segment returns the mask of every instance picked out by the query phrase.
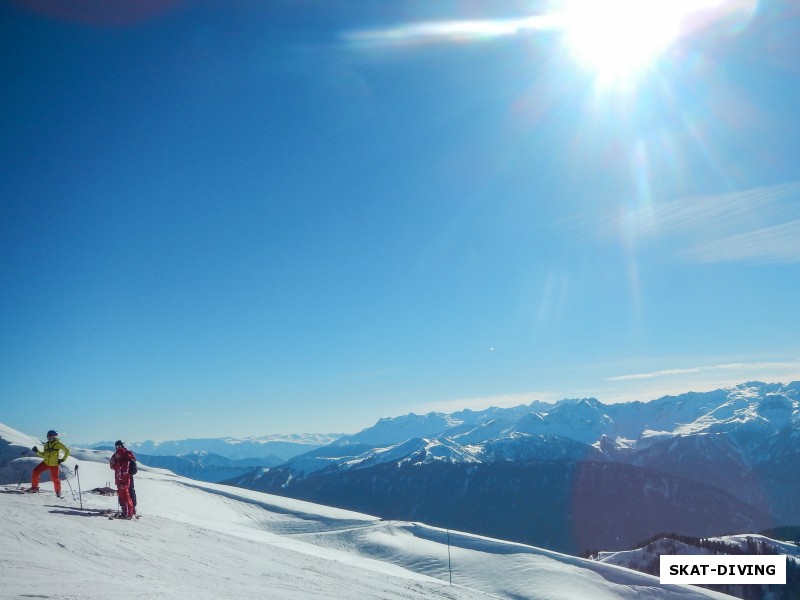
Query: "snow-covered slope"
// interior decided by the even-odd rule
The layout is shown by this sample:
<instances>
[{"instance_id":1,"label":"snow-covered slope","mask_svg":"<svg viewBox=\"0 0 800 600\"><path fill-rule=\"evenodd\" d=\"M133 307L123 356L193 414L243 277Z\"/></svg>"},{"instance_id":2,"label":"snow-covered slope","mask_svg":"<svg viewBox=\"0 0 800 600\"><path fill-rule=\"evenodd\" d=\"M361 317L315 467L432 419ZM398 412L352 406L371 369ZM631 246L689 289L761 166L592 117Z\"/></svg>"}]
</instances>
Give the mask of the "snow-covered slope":
<instances>
[{"instance_id":1,"label":"snow-covered slope","mask_svg":"<svg viewBox=\"0 0 800 600\"><path fill-rule=\"evenodd\" d=\"M97 514L100 509L115 507L117 499L89 492L109 481L108 452L75 450L64 467L66 499L55 499L50 482L42 484L43 494L27 495L11 492L0 493L0 562L3 566L0 598L36 597L87 600L106 598L158 598L181 599L268 597L272 599L368 599L407 600L436 598L474 600L495 598L631 600L644 597L655 600L695 600L727 597L687 587L661 586L655 578L624 569L525 546L429 527L419 523L381 521L375 517L221 485L197 482L157 469L142 468L136 481L141 519L136 521L109 520ZM30 461L20 455L37 440L0 425L0 482L13 489L20 473L29 474Z\"/></svg>"},{"instance_id":2,"label":"snow-covered slope","mask_svg":"<svg viewBox=\"0 0 800 600\"><path fill-rule=\"evenodd\" d=\"M613 552L599 552L595 558L601 562L630 568L654 575L660 575L660 555L716 555L720 556L763 555L787 555L786 580L784 584L763 585L719 584L714 586L715 590L741 598L753 598L777 600L796 600L800 595L800 548L797 544L757 534L717 536L703 539L669 535L652 540L637 549ZM796 536L795 532L783 531L787 533ZM773 533L782 533L774 529Z\"/></svg>"},{"instance_id":3,"label":"snow-covered slope","mask_svg":"<svg viewBox=\"0 0 800 600\"><path fill-rule=\"evenodd\" d=\"M631 550L611 552L599 552L596 559L604 563L631 567L643 571L649 562L657 561L660 554L681 555L705 555L720 554L719 550L724 549L726 554L748 554L752 552L747 545L758 543L769 549L769 553L784 554L793 562L800 565L800 549L795 544L756 534L747 534L713 537L702 540L702 544L691 544L684 541L667 538L660 538L652 541L640 548Z\"/></svg>"}]
</instances>

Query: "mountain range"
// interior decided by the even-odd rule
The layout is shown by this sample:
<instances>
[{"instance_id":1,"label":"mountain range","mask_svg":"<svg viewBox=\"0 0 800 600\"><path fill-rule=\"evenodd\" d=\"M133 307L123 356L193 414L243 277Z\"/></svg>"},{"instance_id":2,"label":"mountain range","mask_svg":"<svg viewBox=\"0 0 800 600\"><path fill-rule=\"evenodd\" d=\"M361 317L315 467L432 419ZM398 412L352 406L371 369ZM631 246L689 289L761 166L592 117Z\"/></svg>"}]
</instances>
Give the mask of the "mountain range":
<instances>
[{"instance_id":1,"label":"mountain range","mask_svg":"<svg viewBox=\"0 0 800 600\"><path fill-rule=\"evenodd\" d=\"M416 520L575 553L601 549L622 550L663 530L702 537L735 531L744 532L800 522L800 483L795 466L800 458L800 381L787 384L749 382L708 392L667 396L648 402L605 404L593 398L567 399L552 404L536 402L526 406L404 416L379 420L374 426L293 458L278 467L259 468L228 481L235 485L366 512L388 518Z\"/></svg>"}]
</instances>

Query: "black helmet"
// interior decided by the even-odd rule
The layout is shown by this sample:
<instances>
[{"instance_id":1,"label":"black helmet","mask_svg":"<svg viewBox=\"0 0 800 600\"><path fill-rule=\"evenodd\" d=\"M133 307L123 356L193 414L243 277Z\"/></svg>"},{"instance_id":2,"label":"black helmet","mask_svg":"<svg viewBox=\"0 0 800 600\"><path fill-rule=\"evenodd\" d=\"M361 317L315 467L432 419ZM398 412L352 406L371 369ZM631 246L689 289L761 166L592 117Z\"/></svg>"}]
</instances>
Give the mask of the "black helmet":
<instances>
[{"instance_id":1,"label":"black helmet","mask_svg":"<svg viewBox=\"0 0 800 600\"><path fill-rule=\"evenodd\" d=\"M47 432L47 437L49 437L54 436L52 437L58 436L58 432L52 429Z\"/></svg>"},{"instance_id":2,"label":"black helmet","mask_svg":"<svg viewBox=\"0 0 800 600\"><path fill-rule=\"evenodd\" d=\"M124 447L124 442L120 440L117 440L115 443L115 447L119 448L120 447Z\"/></svg>"}]
</instances>

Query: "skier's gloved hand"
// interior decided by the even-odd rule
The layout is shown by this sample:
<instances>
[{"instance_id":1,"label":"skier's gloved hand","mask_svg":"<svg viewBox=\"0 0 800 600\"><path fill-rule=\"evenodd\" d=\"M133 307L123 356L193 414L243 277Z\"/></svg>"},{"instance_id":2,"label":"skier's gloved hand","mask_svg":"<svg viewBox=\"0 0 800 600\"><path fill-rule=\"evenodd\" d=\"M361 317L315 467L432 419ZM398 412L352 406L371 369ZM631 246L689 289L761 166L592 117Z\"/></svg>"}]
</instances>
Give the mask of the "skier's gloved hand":
<instances>
[{"instance_id":1,"label":"skier's gloved hand","mask_svg":"<svg viewBox=\"0 0 800 600\"><path fill-rule=\"evenodd\" d=\"M59 459L58 460L58 464L61 464L67 459L61 458Z\"/></svg>"},{"instance_id":2,"label":"skier's gloved hand","mask_svg":"<svg viewBox=\"0 0 800 600\"><path fill-rule=\"evenodd\" d=\"M33 452L37 452L39 451L37 446L33 446L32 449Z\"/></svg>"}]
</instances>

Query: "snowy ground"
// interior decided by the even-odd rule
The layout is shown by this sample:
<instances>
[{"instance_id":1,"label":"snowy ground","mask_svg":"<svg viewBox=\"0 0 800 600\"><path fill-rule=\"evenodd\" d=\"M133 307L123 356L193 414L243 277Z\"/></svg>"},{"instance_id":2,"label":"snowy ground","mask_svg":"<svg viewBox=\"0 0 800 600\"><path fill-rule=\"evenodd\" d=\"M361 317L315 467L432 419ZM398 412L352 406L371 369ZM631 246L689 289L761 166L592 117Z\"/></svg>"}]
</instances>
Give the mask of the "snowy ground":
<instances>
[{"instance_id":1,"label":"snowy ground","mask_svg":"<svg viewBox=\"0 0 800 600\"><path fill-rule=\"evenodd\" d=\"M383 521L374 517L231 487L192 481L162 470L141 468L136 480L141 519L136 521L108 520L96 511L116 507L116 498L93 494L89 490L106 485L113 477L104 452L76 450L65 465L71 477L63 483L64 499L54 497L51 483L43 483L41 494L0 493L0 563L2 567L1 599L27 597L70 599L141 598L190 599L247 598L257 594L274 600L450 599L615 600L694 600L731 597L690 587L660 586L658 579L629 570L521 545L455 532L448 532L416 523ZM27 476L38 459L21 458L21 452L39 441L0 424L0 481L7 490L15 488L21 474ZM73 468L79 465L81 495ZM448 563L452 564L452 586Z\"/></svg>"},{"instance_id":2,"label":"snowy ground","mask_svg":"<svg viewBox=\"0 0 800 600\"><path fill-rule=\"evenodd\" d=\"M626 551L600 552L597 558L601 563L632 567L636 567L644 571L647 564L663 554L680 555L711 555L716 553L711 550L702 548L667 538L661 538L641 548ZM777 540L756 534L742 534L707 538L711 542L717 542L732 546L738 546L742 552L747 552L747 540L755 540L763 542L778 553L786 555L788 560L800 565L800 549L793 543Z\"/></svg>"}]
</instances>

